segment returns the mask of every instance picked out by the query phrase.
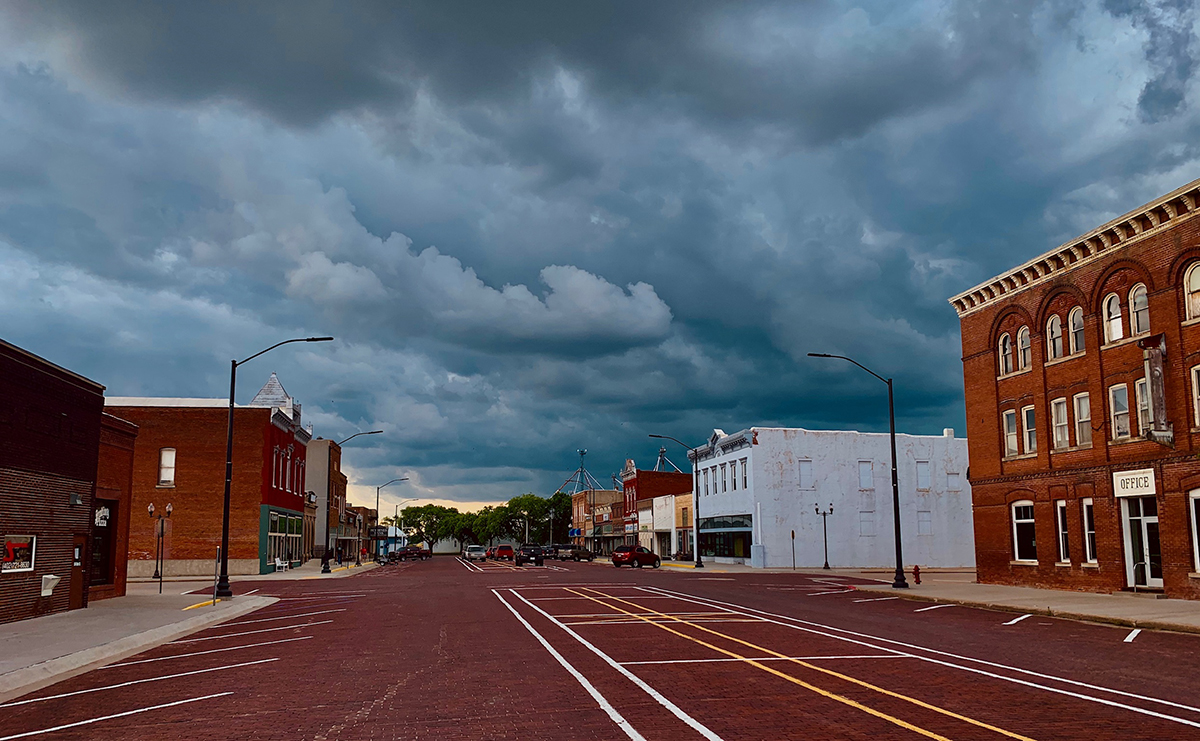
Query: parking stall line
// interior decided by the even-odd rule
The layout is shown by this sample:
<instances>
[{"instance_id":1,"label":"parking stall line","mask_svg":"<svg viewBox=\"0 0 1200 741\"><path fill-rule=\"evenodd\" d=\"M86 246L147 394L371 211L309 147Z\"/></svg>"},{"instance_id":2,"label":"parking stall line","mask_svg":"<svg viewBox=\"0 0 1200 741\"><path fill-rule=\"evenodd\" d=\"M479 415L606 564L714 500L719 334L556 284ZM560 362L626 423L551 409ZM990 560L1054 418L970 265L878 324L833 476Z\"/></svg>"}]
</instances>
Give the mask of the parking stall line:
<instances>
[{"instance_id":1,"label":"parking stall line","mask_svg":"<svg viewBox=\"0 0 1200 741\"><path fill-rule=\"evenodd\" d=\"M857 590L845 590L830 591L818 592L807 595L810 596L820 596L834 594L844 594L851 593Z\"/></svg>"},{"instance_id":2,"label":"parking stall line","mask_svg":"<svg viewBox=\"0 0 1200 741\"><path fill-rule=\"evenodd\" d=\"M853 600L854 603L862 603L884 601L894 600L898 600L900 597L883 597L881 598L874 598Z\"/></svg>"},{"instance_id":3,"label":"parking stall line","mask_svg":"<svg viewBox=\"0 0 1200 741\"><path fill-rule=\"evenodd\" d=\"M1141 633L1142 629L1133 629L1123 640L1124 643L1132 643L1137 637Z\"/></svg>"},{"instance_id":4,"label":"parking stall line","mask_svg":"<svg viewBox=\"0 0 1200 741\"><path fill-rule=\"evenodd\" d=\"M278 657L271 658L172 674L128 681L116 684L35 698L0 704L0 708L5 708L64 698L125 687L138 684L173 679L182 677L232 669L278 661Z\"/></svg>"},{"instance_id":5,"label":"parking stall line","mask_svg":"<svg viewBox=\"0 0 1200 741\"><path fill-rule=\"evenodd\" d=\"M1034 741L1028 737L914 698L808 662L792 659L772 650L688 621L675 620L681 623L726 640L787 660L795 664L917 706L1020 741ZM823 696L929 738L950 741L946 737L929 730L793 676L759 662L676 630L663 623L655 623L659 628L733 658L744 659L746 663ZM645 609L641 606L622 598L613 597L597 592L601 597ZM607 605L615 610L623 611L619 606ZM597 598L599 604L606 604Z\"/></svg>"},{"instance_id":6,"label":"parking stall line","mask_svg":"<svg viewBox=\"0 0 1200 741\"><path fill-rule=\"evenodd\" d=\"M919 613L947 607L956 606L952 603L942 603L930 606L917 609L913 611Z\"/></svg>"},{"instance_id":7,"label":"parking stall line","mask_svg":"<svg viewBox=\"0 0 1200 741\"><path fill-rule=\"evenodd\" d=\"M284 630L303 628L335 622L332 620L324 620L298 624L242 632L197 638L179 639L170 643L174 644L180 644L220 639Z\"/></svg>"},{"instance_id":8,"label":"parking stall line","mask_svg":"<svg viewBox=\"0 0 1200 741\"><path fill-rule=\"evenodd\" d=\"M104 666L98 669L108 669L134 665L209 654L278 644L282 643L312 639L314 636L302 636L272 641L249 644L195 652L117 663Z\"/></svg>"},{"instance_id":9,"label":"parking stall line","mask_svg":"<svg viewBox=\"0 0 1200 741\"><path fill-rule=\"evenodd\" d=\"M980 659L832 626L713 599L680 593L656 587L645 588L700 605L732 607L731 611L759 615L780 626L837 639L880 650L893 651L897 650L856 639L862 638L903 647L912 650L978 664L1064 684L1174 708L1200 714L1200 708L1159 698L1148 696ZM930 663L1016 684L1182 724L1200 729L1200 723L1187 719L1119 702L1001 674L916 653L905 653L913 658ZM858 637L848 638L837 633Z\"/></svg>"},{"instance_id":10,"label":"parking stall line","mask_svg":"<svg viewBox=\"0 0 1200 741\"><path fill-rule=\"evenodd\" d=\"M552 623L556 625L606 663L628 679L676 717L710 741L724 741L721 737L680 708L648 684L600 650L572 629L527 599L513 588L508 591Z\"/></svg>"},{"instance_id":11,"label":"parking stall line","mask_svg":"<svg viewBox=\"0 0 1200 741\"><path fill-rule=\"evenodd\" d=\"M907 656L896 654L876 654L872 655L847 655L825 656L761 657L753 659L731 658L688 659L635 661L619 662L624 666L647 665L661 665L703 663L716 663L754 661L794 661L888 659L911 658Z\"/></svg>"},{"instance_id":12,"label":"parking stall line","mask_svg":"<svg viewBox=\"0 0 1200 741\"><path fill-rule=\"evenodd\" d=\"M509 604L497 590L493 589L493 593L518 620L558 662L564 668L573 676L598 703L600 707L619 728L633 741L646 741L644 737L618 712L604 696L539 633Z\"/></svg>"},{"instance_id":13,"label":"parking stall line","mask_svg":"<svg viewBox=\"0 0 1200 741\"><path fill-rule=\"evenodd\" d=\"M336 608L338 609L322 610L312 612L289 615L282 615L271 617L224 623L217 627L227 627L265 622L286 619L305 617L346 611L346 608Z\"/></svg>"},{"instance_id":14,"label":"parking stall line","mask_svg":"<svg viewBox=\"0 0 1200 741\"><path fill-rule=\"evenodd\" d=\"M219 693L161 704L75 722L38 730L0 737L0 741L10 741L59 731L151 711L231 695L232 691Z\"/></svg>"},{"instance_id":15,"label":"parking stall line","mask_svg":"<svg viewBox=\"0 0 1200 741\"><path fill-rule=\"evenodd\" d=\"M1003 623L1001 625L1008 626L1014 625L1032 616L1029 614L1023 614L1023 615Z\"/></svg>"}]
</instances>

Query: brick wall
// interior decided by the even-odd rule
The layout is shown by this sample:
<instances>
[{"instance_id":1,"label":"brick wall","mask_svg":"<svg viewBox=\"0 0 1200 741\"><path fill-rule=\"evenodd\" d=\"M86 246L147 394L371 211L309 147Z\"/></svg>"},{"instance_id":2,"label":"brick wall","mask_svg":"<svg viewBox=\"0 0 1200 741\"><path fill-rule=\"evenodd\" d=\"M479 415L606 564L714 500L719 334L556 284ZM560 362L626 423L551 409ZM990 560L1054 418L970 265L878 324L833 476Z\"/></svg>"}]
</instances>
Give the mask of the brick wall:
<instances>
[{"instance_id":1,"label":"brick wall","mask_svg":"<svg viewBox=\"0 0 1200 741\"><path fill-rule=\"evenodd\" d=\"M112 565L113 577L111 583L102 585L93 584L89 588L89 600L94 600L122 596L126 593L128 543L131 509L134 453L137 434L136 425L104 413L102 420L94 511L104 505L111 513L108 527L112 529L113 538ZM95 515L93 511L93 532L98 533L99 527L95 525ZM100 538L96 537L93 546L99 548Z\"/></svg>"},{"instance_id":2,"label":"brick wall","mask_svg":"<svg viewBox=\"0 0 1200 741\"><path fill-rule=\"evenodd\" d=\"M1127 587L1120 507L1113 495L1112 472L1146 467L1155 468L1165 590L1171 596L1200 598L1200 582L1193 578L1192 535L1187 512L1187 491L1200 486L1200 430L1195 421L1190 372L1200 361L1200 323L1186 321L1184 273L1200 259L1200 219L1192 212L1159 230L1054 275L1049 280L1012 293L961 317L964 380L979 581L1104 591ZM1138 283L1146 285L1149 295L1150 334L1163 333L1166 342L1165 391L1167 418L1174 426L1174 448L1138 438L1135 382L1144 376L1143 352L1131 336L1129 290ZM1014 564L1010 503L1023 499L1034 500L1038 553L1037 565ZM1061 317L1067 342L1069 311L1077 305L1084 311L1085 352L1057 360L1048 357L1046 323L1053 314ZM1019 455L1006 457L1001 412L1031 405L1035 408L1037 452L1027 453L1022 442ZM1019 329L1027 325L1032 337L1029 369L1000 377L997 345L1003 332L1016 340ZM1128 383L1133 439L1114 442L1108 396L1110 385ZM1084 566L1080 499L1094 498L1098 565ZM1105 344L1101 303L1113 291L1121 297L1124 340ZM1068 449L1052 452L1051 400L1067 398L1071 431ZM1066 500L1071 559L1068 565L1057 565L1054 500ZM1090 396L1092 440L1090 447L1077 445L1073 396L1085 392Z\"/></svg>"}]
</instances>

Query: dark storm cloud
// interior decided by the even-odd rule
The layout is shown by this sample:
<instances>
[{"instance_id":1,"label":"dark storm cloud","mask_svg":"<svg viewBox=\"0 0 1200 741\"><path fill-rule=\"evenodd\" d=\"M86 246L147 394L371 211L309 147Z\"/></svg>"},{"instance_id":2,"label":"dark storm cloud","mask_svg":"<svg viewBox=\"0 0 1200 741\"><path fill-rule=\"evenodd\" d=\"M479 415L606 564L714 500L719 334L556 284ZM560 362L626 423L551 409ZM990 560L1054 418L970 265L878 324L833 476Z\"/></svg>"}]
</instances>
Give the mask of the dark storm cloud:
<instances>
[{"instance_id":1,"label":"dark storm cloud","mask_svg":"<svg viewBox=\"0 0 1200 741\"><path fill-rule=\"evenodd\" d=\"M294 334L334 334L332 345L281 351L247 369L244 395L275 369L324 437L385 429L346 453L355 483L411 475L415 494L477 502L560 485L583 447L602 481L630 455L647 464L656 450L650 431L701 440L713 426L732 431L755 424L886 430L885 388L852 366L807 358L807 351L843 352L896 379L898 418L904 431L931 433L963 425L959 325L945 298L1196 176L1200 123L1191 112L1194 17L1187 6L965 3L301 3L261 4L21 3L0 9L0 214L0 309L4 337L105 382L113 394L221 396L228 361Z\"/></svg>"}]
</instances>

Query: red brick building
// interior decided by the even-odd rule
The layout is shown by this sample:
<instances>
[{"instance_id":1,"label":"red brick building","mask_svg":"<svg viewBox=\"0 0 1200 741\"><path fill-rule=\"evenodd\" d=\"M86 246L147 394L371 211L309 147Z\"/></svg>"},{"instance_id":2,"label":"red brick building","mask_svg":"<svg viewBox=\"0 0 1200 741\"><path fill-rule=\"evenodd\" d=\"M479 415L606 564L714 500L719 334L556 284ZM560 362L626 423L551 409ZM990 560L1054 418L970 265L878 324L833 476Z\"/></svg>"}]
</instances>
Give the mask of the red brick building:
<instances>
[{"instance_id":1,"label":"red brick building","mask_svg":"<svg viewBox=\"0 0 1200 741\"><path fill-rule=\"evenodd\" d=\"M131 516L133 461L138 428L135 424L106 413L101 418L100 443L90 553L89 600L95 600L126 595L128 540Z\"/></svg>"},{"instance_id":2,"label":"red brick building","mask_svg":"<svg viewBox=\"0 0 1200 741\"><path fill-rule=\"evenodd\" d=\"M156 550L155 521L145 513L152 502L160 514L170 502L174 511L164 524L163 551L165 576L213 574L222 529L228 400L215 399L141 398L109 397L107 409L139 426L139 436L133 459L132 515L129 533L128 565L130 577L147 577L153 574ZM286 394L274 373L249 404L235 406L233 472L231 499L229 571L233 574L271 573L275 568L275 558L297 565L304 559L306 448L312 434L301 425L301 406Z\"/></svg>"},{"instance_id":3,"label":"red brick building","mask_svg":"<svg viewBox=\"0 0 1200 741\"><path fill-rule=\"evenodd\" d=\"M978 575L981 582L1019 584L1094 591L1137 589L1163 590L1168 596L1200 598L1200 222L1197 218L1200 181L1195 181L951 299L961 321L966 405Z\"/></svg>"},{"instance_id":4,"label":"red brick building","mask_svg":"<svg viewBox=\"0 0 1200 741\"><path fill-rule=\"evenodd\" d=\"M0 339L0 623L87 606L89 599L124 593L123 576L116 570L97 571L111 558L122 528L127 527L128 511L120 506L123 492L130 485L119 460L136 435L136 427L103 414L103 386ZM117 537L104 539L110 529Z\"/></svg>"},{"instance_id":5,"label":"red brick building","mask_svg":"<svg viewBox=\"0 0 1200 741\"><path fill-rule=\"evenodd\" d=\"M646 518L647 504L657 497L686 494L692 492L692 475L678 471L663 470L667 467L665 449L660 451L658 466L652 470L636 469L633 459L627 459L621 474L624 502L625 523L624 528L626 544L641 545L661 554L670 554L672 550L674 523L656 536L654 527L640 520ZM649 527L645 532L639 533L639 524ZM666 540L659 544L656 540Z\"/></svg>"}]
</instances>

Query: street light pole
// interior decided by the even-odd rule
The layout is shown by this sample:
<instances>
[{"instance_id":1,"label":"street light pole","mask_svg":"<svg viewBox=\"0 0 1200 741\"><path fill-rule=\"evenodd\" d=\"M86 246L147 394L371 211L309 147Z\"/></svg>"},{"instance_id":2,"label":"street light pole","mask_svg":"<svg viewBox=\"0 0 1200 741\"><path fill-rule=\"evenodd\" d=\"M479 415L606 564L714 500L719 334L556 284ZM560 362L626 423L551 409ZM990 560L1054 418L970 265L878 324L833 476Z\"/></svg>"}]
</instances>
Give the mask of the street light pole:
<instances>
[{"instance_id":1,"label":"street light pole","mask_svg":"<svg viewBox=\"0 0 1200 741\"><path fill-rule=\"evenodd\" d=\"M152 578L159 580L159 593L162 594L162 582L165 565L162 555L162 544L165 532L165 527L163 521L164 517L160 513L155 521L156 539L156 548L155 571ZM172 504L168 503L165 508L166 518L170 518L173 510ZM152 502L147 507L150 516L155 519L155 508Z\"/></svg>"},{"instance_id":2,"label":"street light pole","mask_svg":"<svg viewBox=\"0 0 1200 741\"><path fill-rule=\"evenodd\" d=\"M827 570L831 569L828 562L828 548L827 525L827 517L833 513L833 504L830 503L828 511L822 512L817 504L813 504L817 515L822 516L823 524L824 550L824 562L823 569Z\"/></svg>"},{"instance_id":3,"label":"street light pole","mask_svg":"<svg viewBox=\"0 0 1200 741\"><path fill-rule=\"evenodd\" d=\"M379 506L380 490L390 484L408 480L408 477L401 477L387 482L377 487L376 506L376 528L380 520L379 515ZM375 559L377 563L380 557L379 550L379 541L377 539L375 545Z\"/></svg>"},{"instance_id":4,"label":"street light pole","mask_svg":"<svg viewBox=\"0 0 1200 741\"><path fill-rule=\"evenodd\" d=\"M331 494L327 480L325 484L326 493L325 510L326 537L324 558L323 556L321 574L331 573L330 562L331 557L330 553L331 549L330 544L331 527L330 523L331 513ZM360 435L382 434L383 430L374 430L356 433L334 444L340 446ZM327 474L332 464L332 444L327 450L329 457L326 470Z\"/></svg>"},{"instance_id":5,"label":"street light pole","mask_svg":"<svg viewBox=\"0 0 1200 741\"><path fill-rule=\"evenodd\" d=\"M650 438L671 440L682 446L689 451L689 457L693 462L693 472L692 481L695 493L693 498L694 536L695 568L704 568L703 564L699 540L700 518L699 506L700 492L698 482L698 454L696 449L673 437L663 435L649 434Z\"/></svg>"},{"instance_id":6,"label":"street light pole","mask_svg":"<svg viewBox=\"0 0 1200 741\"><path fill-rule=\"evenodd\" d=\"M886 384L888 389L888 398L891 456L891 473L893 496L893 512L896 566L894 580L892 584L893 588L909 588L904 572L902 552L897 460L893 386L893 379L883 377L850 358L845 356L820 353L807 353L810 357L842 359L853 364Z\"/></svg>"},{"instance_id":7,"label":"street light pole","mask_svg":"<svg viewBox=\"0 0 1200 741\"><path fill-rule=\"evenodd\" d=\"M230 388L228 412L227 434L226 469L225 474L220 569L216 593L217 598L232 598L228 575L228 563L233 442L234 410L234 401L236 386L236 368L282 345L298 342L317 342L332 341L334 337L310 337L308 338L295 338L277 343L241 361L231 360Z\"/></svg>"}]
</instances>

